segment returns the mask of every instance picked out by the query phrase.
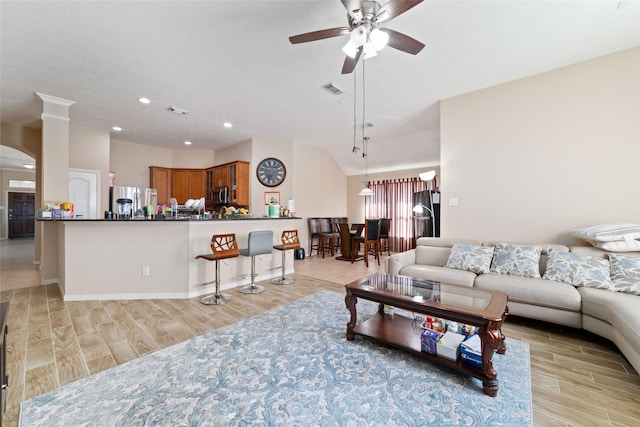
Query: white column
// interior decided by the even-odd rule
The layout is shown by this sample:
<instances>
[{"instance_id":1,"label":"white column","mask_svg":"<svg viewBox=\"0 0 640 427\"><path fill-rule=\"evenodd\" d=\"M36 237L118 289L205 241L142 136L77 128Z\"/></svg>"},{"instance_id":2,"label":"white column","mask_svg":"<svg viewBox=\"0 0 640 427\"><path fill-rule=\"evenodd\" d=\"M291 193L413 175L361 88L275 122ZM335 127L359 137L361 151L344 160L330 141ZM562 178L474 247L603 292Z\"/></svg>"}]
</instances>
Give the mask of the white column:
<instances>
[{"instance_id":1,"label":"white column","mask_svg":"<svg viewBox=\"0 0 640 427\"><path fill-rule=\"evenodd\" d=\"M69 108L76 102L36 92L43 102L42 125L42 149L40 166L42 187L41 192L43 202L52 201L64 202L68 201L69 193L68 175L69 163ZM43 272L43 284L59 282L57 249L58 245L58 238L57 227L48 227L42 224L41 254L41 268Z\"/></svg>"}]
</instances>

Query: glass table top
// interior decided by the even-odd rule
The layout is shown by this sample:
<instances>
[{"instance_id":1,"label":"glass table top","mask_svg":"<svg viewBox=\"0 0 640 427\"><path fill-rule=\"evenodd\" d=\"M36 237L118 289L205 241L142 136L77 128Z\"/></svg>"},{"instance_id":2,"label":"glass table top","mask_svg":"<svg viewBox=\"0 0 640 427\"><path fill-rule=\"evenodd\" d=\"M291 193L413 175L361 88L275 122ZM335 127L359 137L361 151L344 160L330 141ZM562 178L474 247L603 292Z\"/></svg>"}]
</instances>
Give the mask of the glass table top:
<instances>
[{"instance_id":1,"label":"glass table top","mask_svg":"<svg viewBox=\"0 0 640 427\"><path fill-rule=\"evenodd\" d=\"M466 309L477 310L483 310L487 308L491 301L492 293L470 287L453 285L437 282L415 279L411 277L403 276L394 276L381 273L379 273L363 279L357 283L360 288L376 291L381 291L393 294L409 297L417 302L425 304L433 303Z\"/></svg>"}]
</instances>

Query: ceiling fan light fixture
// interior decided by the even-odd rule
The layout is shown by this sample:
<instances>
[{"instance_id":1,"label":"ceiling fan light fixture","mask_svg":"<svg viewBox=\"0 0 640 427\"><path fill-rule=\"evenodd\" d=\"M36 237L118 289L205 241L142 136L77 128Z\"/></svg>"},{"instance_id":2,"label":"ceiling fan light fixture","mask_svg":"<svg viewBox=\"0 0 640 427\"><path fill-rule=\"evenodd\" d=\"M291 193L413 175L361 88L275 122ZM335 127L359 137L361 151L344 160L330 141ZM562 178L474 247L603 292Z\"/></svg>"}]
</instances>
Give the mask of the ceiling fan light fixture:
<instances>
[{"instance_id":1,"label":"ceiling fan light fixture","mask_svg":"<svg viewBox=\"0 0 640 427\"><path fill-rule=\"evenodd\" d=\"M357 48L363 45L367 40L367 29L362 25L355 28L351 31L350 38L350 42L354 44Z\"/></svg>"},{"instance_id":2,"label":"ceiling fan light fixture","mask_svg":"<svg viewBox=\"0 0 640 427\"><path fill-rule=\"evenodd\" d=\"M377 28L371 32L370 36L370 40L373 47L377 52L382 49L387 45L389 38L389 34Z\"/></svg>"},{"instance_id":3,"label":"ceiling fan light fixture","mask_svg":"<svg viewBox=\"0 0 640 427\"><path fill-rule=\"evenodd\" d=\"M357 53L358 47L350 40L343 46L342 50L346 55L352 58L355 58Z\"/></svg>"},{"instance_id":4,"label":"ceiling fan light fixture","mask_svg":"<svg viewBox=\"0 0 640 427\"><path fill-rule=\"evenodd\" d=\"M377 52L375 48L373 47L372 43L369 42L364 45L363 52L364 59L368 59L377 56Z\"/></svg>"}]
</instances>

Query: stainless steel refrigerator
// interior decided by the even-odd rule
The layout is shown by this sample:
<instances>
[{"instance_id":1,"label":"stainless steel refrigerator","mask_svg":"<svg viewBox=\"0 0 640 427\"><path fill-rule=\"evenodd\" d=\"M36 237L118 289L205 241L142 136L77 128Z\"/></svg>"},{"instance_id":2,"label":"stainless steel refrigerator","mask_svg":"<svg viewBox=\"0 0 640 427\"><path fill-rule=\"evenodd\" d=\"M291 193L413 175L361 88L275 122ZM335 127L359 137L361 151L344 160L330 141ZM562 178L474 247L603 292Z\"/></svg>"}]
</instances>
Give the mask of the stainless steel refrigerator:
<instances>
[{"instance_id":1,"label":"stainless steel refrigerator","mask_svg":"<svg viewBox=\"0 0 640 427\"><path fill-rule=\"evenodd\" d=\"M416 247L416 240L421 237L440 237L440 192L433 190L424 190L426 191L416 192L413 196L413 214L414 234L413 247Z\"/></svg>"}]
</instances>

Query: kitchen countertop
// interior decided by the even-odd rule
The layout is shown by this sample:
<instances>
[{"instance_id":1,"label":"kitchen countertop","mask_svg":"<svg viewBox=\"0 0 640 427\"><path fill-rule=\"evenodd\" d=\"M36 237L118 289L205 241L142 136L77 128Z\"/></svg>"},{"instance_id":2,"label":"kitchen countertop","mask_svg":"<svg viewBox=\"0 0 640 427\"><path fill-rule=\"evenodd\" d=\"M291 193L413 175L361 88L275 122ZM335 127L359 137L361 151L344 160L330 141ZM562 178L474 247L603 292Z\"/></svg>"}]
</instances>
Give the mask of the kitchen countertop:
<instances>
[{"instance_id":1,"label":"kitchen countertop","mask_svg":"<svg viewBox=\"0 0 640 427\"><path fill-rule=\"evenodd\" d=\"M118 220L108 219L90 219L80 218L38 219L38 221L51 222L61 222L65 221L80 222L105 222L124 223L128 222L145 223L174 222L203 222L236 221L261 220L277 220L298 219L302 219L299 217L267 217L237 216L231 216L220 219L214 218L210 219L198 218L160 219L147 220L145 219Z\"/></svg>"}]
</instances>

